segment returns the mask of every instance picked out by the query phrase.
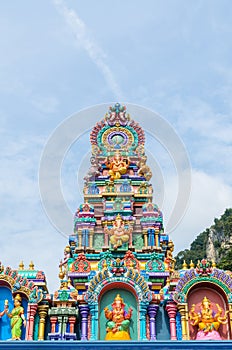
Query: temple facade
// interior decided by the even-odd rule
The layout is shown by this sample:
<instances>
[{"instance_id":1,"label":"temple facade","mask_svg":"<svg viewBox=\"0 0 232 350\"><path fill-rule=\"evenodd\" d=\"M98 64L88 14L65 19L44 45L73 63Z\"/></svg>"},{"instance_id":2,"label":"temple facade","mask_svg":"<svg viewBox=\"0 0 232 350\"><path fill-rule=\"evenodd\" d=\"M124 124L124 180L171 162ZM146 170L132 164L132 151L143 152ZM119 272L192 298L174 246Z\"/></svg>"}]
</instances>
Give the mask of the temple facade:
<instances>
[{"instance_id":1,"label":"temple facade","mask_svg":"<svg viewBox=\"0 0 232 350\"><path fill-rule=\"evenodd\" d=\"M32 262L26 270L22 262L17 270L0 265L0 340L14 339L66 341L125 340L231 340L232 314L232 272L218 270L214 262L203 260L196 265L184 263L182 270L175 270L175 260L173 256L174 244L165 231L162 212L155 203L153 190L150 180L152 176L145 152L145 134L141 126L130 118L126 111L126 107L117 103L110 107L104 118L93 127L90 136L92 151L89 169L84 179L83 199L74 216L73 232L69 237L59 268L60 287L50 295L47 289L44 271L36 270Z\"/></svg>"}]
</instances>

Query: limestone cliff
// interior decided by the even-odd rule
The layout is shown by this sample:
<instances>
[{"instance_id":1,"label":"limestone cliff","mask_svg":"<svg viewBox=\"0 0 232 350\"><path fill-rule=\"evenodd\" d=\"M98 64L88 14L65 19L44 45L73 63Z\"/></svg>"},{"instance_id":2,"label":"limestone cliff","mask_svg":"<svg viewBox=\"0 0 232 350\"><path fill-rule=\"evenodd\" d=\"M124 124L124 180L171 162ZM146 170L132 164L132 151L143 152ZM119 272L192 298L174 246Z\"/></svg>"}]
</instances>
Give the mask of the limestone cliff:
<instances>
[{"instance_id":1,"label":"limestone cliff","mask_svg":"<svg viewBox=\"0 0 232 350\"><path fill-rule=\"evenodd\" d=\"M192 259L195 265L200 259L206 258L211 261L215 261L218 267L223 269L232 270L232 208L225 210L224 214L219 219L215 218L214 223L210 228L208 228L203 232L198 235L195 240L191 243L190 248L179 252L176 257L176 269L181 268L184 261L184 259L188 265Z\"/></svg>"}]
</instances>

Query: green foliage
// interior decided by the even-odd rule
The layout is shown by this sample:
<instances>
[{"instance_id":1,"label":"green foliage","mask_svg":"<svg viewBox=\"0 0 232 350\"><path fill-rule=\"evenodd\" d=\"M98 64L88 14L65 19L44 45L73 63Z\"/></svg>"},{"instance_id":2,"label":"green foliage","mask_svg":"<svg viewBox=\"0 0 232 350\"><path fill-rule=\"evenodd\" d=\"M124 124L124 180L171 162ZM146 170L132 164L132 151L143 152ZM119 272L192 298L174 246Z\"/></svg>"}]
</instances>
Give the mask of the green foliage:
<instances>
[{"instance_id":1,"label":"green foliage","mask_svg":"<svg viewBox=\"0 0 232 350\"><path fill-rule=\"evenodd\" d=\"M214 221L214 225L212 226L217 232L222 233L226 236L231 236L232 234L232 208L228 209L226 209L224 214L222 215L220 219L215 218Z\"/></svg>"},{"instance_id":2,"label":"green foliage","mask_svg":"<svg viewBox=\"0 0 232 350\"><path fill-rule=\"evenodd\" d=\"M214 242L214 247L218 250L219 256L222 256L218 264L218 267L224 269L228 270L232 270L232 248L226 251L225 249L221 248L221 243L220 236L228 237L232 236L232 208L225 210L224 214L219 219L215 218L214 223L211 227L211 229L214 229L219 237L219 239ZM210 229L208 227L204 232L200 233L192 243L191 242L190 248L179 252L175 258L176 260L176 269L181 269L184 261L184 259L188 265L192 259L195 266L200 259L206 258L206 246L209 234Z\"/></svg>"},{"instance_id":3,"label":"green foliage","mask_svg":"<svg viewBox=\"0 0 232 350\"><path fill-rule=\"evenodd\" d=\"M228 250L222 257L218 265L218 268L225 270L229 270L232 271L232 248Z\"/></svg>"}]
</instances>

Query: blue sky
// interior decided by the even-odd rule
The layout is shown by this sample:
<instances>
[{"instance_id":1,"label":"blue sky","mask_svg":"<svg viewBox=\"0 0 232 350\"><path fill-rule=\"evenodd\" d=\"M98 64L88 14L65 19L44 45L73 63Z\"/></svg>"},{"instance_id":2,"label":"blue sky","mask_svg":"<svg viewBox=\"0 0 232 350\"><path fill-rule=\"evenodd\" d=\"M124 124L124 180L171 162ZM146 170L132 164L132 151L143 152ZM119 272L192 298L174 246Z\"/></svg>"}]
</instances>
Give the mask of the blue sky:
<instances>
[{"instance_id":1,"label":"blue sky","mask_svg":"<svg viewBox=\"0 0 232 350\"><path fill-rule=\"evenodd\" d=\"M48 219L41 205L38 182L40 159L47 140L59 124L72 114L96 104L117 102L137 104L155 111L170 123L185 145L192 167L192 192L187 212L178 227L170 234L175 243L176 251L188 247L193 238L207 227L231 205L232 191L231 164L232 144L232 24L232 4L230 0L187 1L183 0L141 1L81 1L73 0L13 1L0 2L0 120L1 166L0 179L1 203L0 238L2 263L16 268L21 259L28 265L32 258L36 267L45 270L51 291L58 287L58 264L67 241L67 237L57 232ZM68 152L62 166L61 183L65 199L72 213L81 202L81 179L88 168L89 146L87 133ZM175 169L169 156L157 141L147 136L148 147L153 157L159 164L165 185L165 200L161 203L166 223L172 210L177 192ZM156 176L154 172L153 182L156 192ZM105 115L95 115L95 122ZM143 128L150 130L145 119Z\"/></svg>"}]
</instances>

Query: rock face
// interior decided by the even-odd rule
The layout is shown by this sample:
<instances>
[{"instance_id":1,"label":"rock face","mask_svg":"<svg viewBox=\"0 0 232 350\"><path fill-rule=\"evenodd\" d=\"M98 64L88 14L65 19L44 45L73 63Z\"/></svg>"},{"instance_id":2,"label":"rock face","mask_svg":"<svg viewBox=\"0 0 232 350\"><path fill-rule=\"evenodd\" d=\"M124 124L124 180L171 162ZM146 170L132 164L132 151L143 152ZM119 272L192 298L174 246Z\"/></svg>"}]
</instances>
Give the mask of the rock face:
<instances>
[{"instance_id":1,"label":"rock face","mask_svg":"<svg viewBox=\"0 0 232 350\"><path fill-rule=\"evenodd\" d=\"M198 260L206 258L210 261L216 262L217 266L223 269L232 270L232 208L226 209L224 213L219 219L215 218L214 223L210 228L208 228L203 232L198 235L195 240L191 243L190 248L185 250L178 253L176 257L176 268L181 268L183 264L184 260L188 263L192 260L195 265Z\"/></svg>"},{"instance_id":2,"label":"rock face","mask_svg":"<svg viewBox=\"0 0 232 350\"><path fill-rule=\"evenodd\" d=\"M218 236L216 230L212 228L209 229L208 239L206 243L206 256L208 260L213 261L217 261L218 259L219 253L217 248L216 250L215 244L218 240Z\"/></svg>"}]
</instances>

